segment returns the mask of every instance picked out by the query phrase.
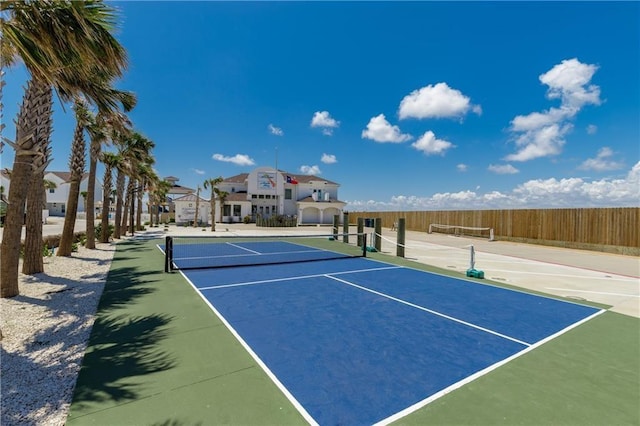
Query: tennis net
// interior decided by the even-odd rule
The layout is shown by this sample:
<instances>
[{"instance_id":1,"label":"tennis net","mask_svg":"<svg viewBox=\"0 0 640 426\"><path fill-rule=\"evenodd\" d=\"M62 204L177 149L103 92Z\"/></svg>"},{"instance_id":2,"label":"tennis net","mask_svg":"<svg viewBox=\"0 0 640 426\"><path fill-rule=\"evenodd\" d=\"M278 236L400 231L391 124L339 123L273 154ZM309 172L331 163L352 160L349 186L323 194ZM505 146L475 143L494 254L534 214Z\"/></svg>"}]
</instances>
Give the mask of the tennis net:
<instances>
[{"instance_id":1,"label":"tennis net","mask_svg":"<svg viewBox=\"0 0 640 426\"><path fill-rule=\"evenodd\" d=\"M315 261L366 256L366 234L352 234L263 236L227 236L223 237L211 236L167 236L165 240L165 272L177 270L216 268Z\"/></svg>"}]
</instances>

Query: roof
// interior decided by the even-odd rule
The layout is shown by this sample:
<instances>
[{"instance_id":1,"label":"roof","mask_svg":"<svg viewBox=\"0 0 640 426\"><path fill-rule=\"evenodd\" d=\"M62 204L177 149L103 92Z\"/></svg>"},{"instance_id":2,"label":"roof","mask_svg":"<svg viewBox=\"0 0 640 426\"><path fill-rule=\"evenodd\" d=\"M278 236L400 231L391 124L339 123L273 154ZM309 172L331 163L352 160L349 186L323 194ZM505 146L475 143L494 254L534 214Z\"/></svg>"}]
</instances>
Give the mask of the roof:
<instances>
[{"instance_id":1,"label":"roof","mask_svg":"<svg viewBox=\"0 0 640 426\"><path fill-rule=\"evenodd\" d=\"M174 185L169 189L168 194L189 194L194 192L194 190L190 188L181 186L179 185Z\"/></svg>"},{"instance_id":2,"label":"roof","mask_svg":"<svg viewBox=\"0 0 640 426\"><path fill-rule=\"evenodd\" d=\"M251 201L247 199L247 193L245 192L240 192L236 193L231 193L226 196L225 201L226 202L234 201L237 202L246 201L244 202L249 202Z\"/></svg>"},{"instance_id":3,"label":"roof","mask_svg":"<svg viewBox=\"0 0 640 426\"><path fill-rule=\"evenodd\" d=\"M244 183L246 180L249 174L247 173L243 173L224 179L224 181L222 182L229 183Z\"/></svg>"},{"instance_id":4,"label":"roof","mask_svg":"<svg viewBox=\"0 0 640 426\"><path fill-rule=\"evenodd\" d=\"M282 170L277 170L282 174L286 177L286 176L290 176L295 178L299 183L309 183L312 181L318 181L325 182L329 184L338 185L337 183L328 180L317 176L311 175L298 175ZM247 180L249 173L242 173L237 175L225 178L223 182L228 183L243 183Z\"/></svg>"},{"instance_id":5,"label":"roof","mask_svg":"<svg viewBox=\"0 0 640 426\"><path fill-rule=\"evenodd\" d=\"M173 200L174 203L179 201L184 202L195 202L197 198L195 194L191 193L191 194L186 195ZM209 202L209 200L204 199L200 197L199 198L201 202Z\"/></svg>"},{"instance_id":6,"label":"roof","mask_svg":"<svg viewBox=\"0 0 640 426\"><path fill-rule=\"evenodd\" d=\"M52 174L54 175L64 182L69 182L72 174L68 171L45 171L44 173L45 177L48 174ZM8 180L11 180L10 170L6 169L2 169L0 172L1 175ZM87 179L90 173L83 173L81 181Z\"/></svg>"}]
</instances>

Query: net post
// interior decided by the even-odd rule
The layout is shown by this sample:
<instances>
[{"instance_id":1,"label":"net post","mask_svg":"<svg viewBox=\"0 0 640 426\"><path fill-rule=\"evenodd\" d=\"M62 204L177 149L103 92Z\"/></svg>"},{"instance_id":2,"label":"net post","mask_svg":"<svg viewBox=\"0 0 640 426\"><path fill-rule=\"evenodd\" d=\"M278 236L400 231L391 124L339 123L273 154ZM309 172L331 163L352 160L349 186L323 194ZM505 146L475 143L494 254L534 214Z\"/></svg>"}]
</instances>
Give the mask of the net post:
<instances>
[{"instance_id":1,"label":"net post","mask_svg":"<svg viewBox=\"0 0 640 426\"><path fill-rule=\"evenodd\" d=\"M380 218L375 218L374 233L375 237L374 246L375 244L375 249L379 252L381 251L382 237L381 239L382 227L382 219Z\"/></svg>"},{"instance_id":2,"label":"net post","mask_svg":"<svg viewBox=\"0 0 640 426\"><path fill-rule=\"evenodd\" d=\"M172 267L171 267L173 259L173 241L171 236L166 236L165 239L165 263L164 272L166 273L171 272Z\"/></svg>"},{"instance_id":3,"label":"net post","mask_svg":"<svg viewBox=\"0 0 640 426\"><path fill-rule=\"evenodd\" d=\"M405 218L399 218L397 224L397 257L405 257Z\"/></svg>"},{"instance_id":4,"label":"net post","mask_svg":"<svg viewBox=\"0 0 640 426\"><path fill-rule=\"evenodd\" d=\"M349 213L347 212L343 212L343 242L345 243L349 243Z\"/></svg>"},{"instance_id":5,"label":"net post","mask_svg":"<svg viewBox=\"0 0 640 426\"><path fill-rule=\"evenodd\" d=\"M357 240L357 245L360 247L366 247L366 243L364 241L363 243L364 227L364 218L358 216L357 221L357 235L358 233Z\"/></svg>"},{"instance_id":6,"label":"net post","mask_svg":"<svg viewBox=\"0 0 640 426\"><path fill-rule=\"evenodd\" d=\"M333 218L333 234L334 240L337 240L338 239L339 221L339 215L334 215Z\"/></svg>"},{"instance_id":7,"label":"net post","mask_svg":"<svg viewBox=\"0 0 640 426\"><path fill-rule=\"evenodd\" d=\"M366 234L362 233L362 234L359 233L357 238L362 240L362 253L363 257L367 257L367 243Z\"/></svg>"}]
</instances>

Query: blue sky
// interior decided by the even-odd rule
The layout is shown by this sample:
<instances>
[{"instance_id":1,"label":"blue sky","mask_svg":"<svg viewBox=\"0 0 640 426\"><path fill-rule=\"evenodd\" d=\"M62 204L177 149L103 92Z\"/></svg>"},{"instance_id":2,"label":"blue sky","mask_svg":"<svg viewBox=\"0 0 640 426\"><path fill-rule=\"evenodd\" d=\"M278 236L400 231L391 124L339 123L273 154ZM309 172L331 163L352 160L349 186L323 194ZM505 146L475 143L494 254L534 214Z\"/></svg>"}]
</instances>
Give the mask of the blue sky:
<instances>
[{"instance_id":1,"label":"blue sky","mask_svg":"<svg viewBox=\"0 0 640 426\"><path fill-rule=\"evenodd\" d=\"M123 21L117 36L129 52L130 68L118 87L136 92L140 102L130 115L137 129L155 142L156 170L160 176L178 176L182 185L193 187L214 176L228 177L262 166L276 166L295 175L315 174L340 184L339 198L348 203L347 210L409 210L640 206L640 2L259 2L117 2ZM71 109L55 105L52 170L66 170L74 123ZM5 137L15 137L13 124L23 92L25 72L18 66L7 71L4 93ZM1 167L12 167L13 151L5 146Z\"/></svg>"}]
</instances>

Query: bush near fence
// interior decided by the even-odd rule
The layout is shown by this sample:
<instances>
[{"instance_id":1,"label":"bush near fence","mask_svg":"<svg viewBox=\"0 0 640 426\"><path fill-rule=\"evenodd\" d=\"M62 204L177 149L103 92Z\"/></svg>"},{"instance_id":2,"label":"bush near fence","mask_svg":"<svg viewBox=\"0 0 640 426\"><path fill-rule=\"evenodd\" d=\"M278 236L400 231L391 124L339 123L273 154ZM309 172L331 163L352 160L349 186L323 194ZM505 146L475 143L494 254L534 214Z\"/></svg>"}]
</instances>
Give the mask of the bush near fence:
<instances>
[{"instance_id":1,"label":"bush near fence","mask_svg":"<svg viewBox=\"0 0 640 426\"><path fill-rule=\"evenodd\" d=\"M431 223L472 227L493 227L496 240L510 241L582 249L638 256L640 252L640 207L629 208L597 208L551 209L485 210L439 211L349 212L349 223L355 225L358 218L381 218L383 227L389 228L401 218L405 218L406 230L427 232Z\"/></svg>"}]
</instances>

